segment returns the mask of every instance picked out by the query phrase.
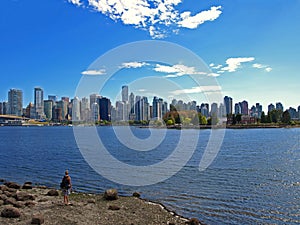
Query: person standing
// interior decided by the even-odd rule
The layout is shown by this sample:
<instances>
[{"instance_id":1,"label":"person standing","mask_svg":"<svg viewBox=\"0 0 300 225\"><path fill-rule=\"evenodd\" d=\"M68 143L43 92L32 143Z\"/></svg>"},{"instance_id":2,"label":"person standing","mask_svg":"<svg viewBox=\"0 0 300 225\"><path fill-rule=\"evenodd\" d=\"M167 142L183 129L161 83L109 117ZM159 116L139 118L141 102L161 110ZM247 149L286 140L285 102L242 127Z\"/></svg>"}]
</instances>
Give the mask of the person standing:
<instances>
[{"instance_id":1,"label":"person standing","mask_svg":"<svg viewBox=\"0 0 300 225\"><path fill-rule=\"evenodd\" d=\"M62 192L64 196L64 204L68 205L70 204L69 201L69 196L71 192L72 187L71 180L71 176L70 178L69 173L67 169L65 172L65 175L62 180L61 184Z\"/></svg>"}]
</instances>

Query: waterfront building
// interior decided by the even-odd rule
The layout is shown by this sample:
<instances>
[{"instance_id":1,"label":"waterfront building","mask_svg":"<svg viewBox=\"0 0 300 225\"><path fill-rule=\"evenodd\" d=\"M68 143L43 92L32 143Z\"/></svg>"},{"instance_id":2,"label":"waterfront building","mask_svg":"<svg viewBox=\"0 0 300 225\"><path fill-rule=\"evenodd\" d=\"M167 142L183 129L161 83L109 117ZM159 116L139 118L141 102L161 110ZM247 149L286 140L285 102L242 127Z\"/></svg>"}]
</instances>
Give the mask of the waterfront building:
<instances>
[{"instance_id":1,"label":"waterfront building","mask_svg":"<svg viewBox=\"0 0 300 225\"><path fill-rule=\"evenodd\" d=\"M63 120L62 108L60 108L56 105L55 104L53 111L53 116L52 120L56 122L59 122Z\"/></svg>"},{"instance_id":2,"label":"waterfront building","mask_svg":"<svg viewBox=\"0 0 300 225\"><path fill-rule=\"evenodd\" d=\"M44 104L43 93L43 89L39 87L35 87L37 88L34 88L34 118L36 119L40 119L44 117Z\"/></svg>"},{"instance_id":3,"label":"waterfront building","mask_svg":"<svg viewBox=\"0 0 300 225\"><path fill-rule=\"evenodd\" d=\"M145 97L143 96L141 100L141 107L142 105L141 112L141 120L145 120L145 121L149 120L150 116L149 107L149 105L147 97Z\"/></svg>"},{"instance_id":4,"label":"waterfront building","mask_svg":"<svg viewBox=\"0 0 300 225\"><path fill-rule=\"evenodd\" d=\"M101 121L102 120L111 121L111 103L110 99L109 99L105 97L100 97L102 98L98 98L99 112Z\"/></svg>"},{"instance_id":5,"label":"waterfront building","mask_svg":"<svg viewBox=\"0 0 300 225\"><path fill-rule=\"evenodd\" d=\"M166 101L162 103L162 116L164 116L168 111L168 104Z\"/></svg>"},{"instance_id":6,"label":"waterfront building","mask_svg":"<svg viewBox=\"0 0 300 225\"><path fill-rule=\"evenodd\" d=\"M209 112L208 105L207 103L201 103L200 109L200 113L207 118L209 116Z\"/></svg>"},{"instance_id":7,"label":"waterfront building","mask_svg":"<svg viewBox=\"0 0 300 225\"><path fill-rule=\"evenodd\" d=\"M35 118L35 109L34 104L30 102L26 108L25 111L25 117L33 119Z\"/></svg>"},{"instance_id":8,"label":"waterfront building","mask_svg":"<svg viewBox=\"0 0 300 225\"><path fill-rule=\"evenodd\" d=\"M52 120L53 116L53 108L54 104L53 100L44 100L44 112L46 119L51 120Z\"/></svg>"},{"instance_id":9,"label":"waterfront building","mask_svg":"<svg viewBox=\"0 0 300 225\"><path fill-rule=\"evenodd\" d=\"M224 99L224 104L226 112L226 115L231 114L232 114L232 106L233 102L231 101L233 101L231 97L225 96Z\"/></svg>"},{"instance_id":10,"label":"waterfront building","mask_svg":"<svg viewBox=\"0 0 300 225\"><path fill-rule=\"evenodd\" d=\"M268 112L270 112L275 109L275 107L272 103L268 105Z\"/></svg>"},{"instance_id":11,"label":"waterfront building","mask_svg":"<svg viewBox=\"0 0 300 225\"><path fill-rule=\"evenodd\" d=\"M48 95L48 100L52 100L53 102L57 102L58 100L58 96L54 95Z\"/></svg>"},{"instance_id":12,"label":"waterfront building","mask_svg":"<svg viewBox=\"0 0 300 225\"><path fill-rule=\"evenodd\" d=\"M219 117L226 117L226 109L224 104L222 103L220 103L219 108Z\"/></svg>"},{"instance_id":13,"label":"waterfront building","mask_svg":"<svg viewBox=\"0 0 300 225\"><path fill-rule=\"evenodd\" d=\"M62 99L61 100L66 102L69 103L70 102L70 98L65 96L60 98Z\"/></svg>"},{"instance_id":14,"label":"waterfront building","mask_svg":"<svg viewBox=\"0 0 300 225\"><path fill-rule=\"evenodd\" d=\"M140 121L142 117L141 113L142 109L141 102L141 96L136 96L135 101L135 119L138 121Z\"/></svg>"},{"instance_id":15,"label":"waterfront building","mask_svg":"<svg viewBox=\"0 0 300 225\"><path fill-rule=\"evenodd\" d=\"M117 101L116 104L116 118L115 116L116 121L124 121L125 119L125 103L122 101Z\"/></svg>"},{"instance_id":16,"label":"waterfront building","mask_svg":"<svg viewBox=\"0 0 300 225\"><path fill-rule=\"evenodd\" d=\"M0 115L4 115L3 110L3 102L0 102Z\"/></svg>"},{"instance_id":17,"label":"waterfront building","mask_svg":"<svg viewBox=\"0 0 300 225\"><path fill-rule=\"evenodd\" d=\"M129 97L129 119L131 120L135 120L135 97L133 93L131 93Z\"/></svg>"},{"instance_id":18,"label":"waterfront building","mask_svg":"<svg viewBox=\"0 0 300 225\"><path fill-rule=\"evenodd\" d=\"M75 97L72 101L72 114L71 112L72 117L72 121L80 121L81 119L80 111L81 113L80 105L81 103L79 98L77 97Z\"/></svg>"},{"instance_id":19,"label":"waterfront building","mask_svg":"<svg viewBox=\"0 0 300 225\"><path fill-rule=\"evenodd\" d=\"M58 119L58 117L55 118L58 120L65 120L67 118L68 112L68 102L63 100L61 100L57 102L56 103L55 109L60 109L61 116L61 119ZM59 115L60 117L60 115L56 113L56 115Z\"/></svg>"},{"instance_id":20,"label":"waterfront building","mask_svg":"<svg viewBox=\"0 0 300 225\"><path fill-rule=\"evenodd\" d=\"M211 116L213 116L217 117L218 115L218 104L216 103L212 103L211 106L211 113L210 111Z\"/></svg>"},{"instance_id":21,"label":"waterfront building","mask_svg":"<svg viewBox=\"0 0 300 225\"><path fill-rule=\"evenodd\" d=\"M81 120L86 121L88 121L90 117L90 108L89 99L85 97L84 96L81 100Z\"/></svg>"},{"instance_id":22,"label":"waterfront building","mask_svg":"<svg viewBox=\"0 0 300 225\"><path fill-rule=\"evenodd\" d=\"M297 110L295 108L291 107L288 109L288 111L290 115L291 120L298 120Z\"/></svg>"},{"instance_id":23,"label":"waterfront building","mask_svg":"<svg viewBox=\"0 0 300 225\"><path fill-rule=\"evenodd\" d=\"M298 106L298 113L297 114L300 121L300 106Z\"/></svg>"},{"instance_id":24,"label":"waterfront building","mask_svg":"<svg viewBox=\"0 0 300 225\"><path fill-rule=\"evenodd\" d=\"M15 89L10 89L8 93L8 114L18 116L22 116L23 108L23 93L21 90Z\"/></svg>"},{"instance_id":25,"label":"waterfront building","mask_svg":"<svg viewBox=\"0 0 300 225\"><path fill-rule=\"evenodd\" d=\"M162 109L163 99L159 98L155 96L154 96L152 104L153 116L153 118L160 119L162 119Z\"/></svg>"},{"instance_id":26,"label":"waterfront building","mask_svg":"<svg viewBox=\"0 0 300 225\"><path fill-rule=\"evenodd\" d=\"M128 87L129 86L125 85L123 86L122 87L122 101L124 102L128 102L129 101L128 96L129 96L128 94L129 92L128 91Z\"/></svg>"},{"instance_id":27,"label":"waterfront building","mask_svg":"<svg viewBox=\"0 0 300 225\"><path fill-rule=\"evenodd\" d=\"M98 99L102 97L98 94L92 94L89 96L90 100L90 109L92 109L92 107L93 103L97 103L98 105Z\"/></svg>"},{"instance_id":28,"label":"waterfront building","mask_svg":"<svg viewBox=\"0 0 300 225\"><path fill-rule=\"evenodd\" d=\"M241 101L241 114L244 115L249 115L249 112L248 103L245 99L242 103Z\"/></svg>"},{"instance_id":29,"label":"waterfront building","mask_svg":"<svg viewBox=\"0 0 300 225\"><path fill-rule=\"evenodd\" d=\"M93 122L100 121L99 110L99 106L95 101L92 105L91 110L91 119Z\"/></svg>"},{"instance_id":30,"label":"waterfront building","mask_svg":"<svg viewBox=\"0 0 300 225\"><path fill-rule=\"evenodd\" d=\"M240 103L236 103L235 106L235 115L241 114L242 113L241 110L241 104Z\"/></svg>"},{"instance_id":31,"label":"waterfront building","mask_svg":"<svg viewBox=\"0 0 300 225\"><path fill-rule=\"evenodd\" d=\"M276 105L276 110L281 110L283 113L284 108L281 102L277 102Z\"/></svg>"}]
</instances>

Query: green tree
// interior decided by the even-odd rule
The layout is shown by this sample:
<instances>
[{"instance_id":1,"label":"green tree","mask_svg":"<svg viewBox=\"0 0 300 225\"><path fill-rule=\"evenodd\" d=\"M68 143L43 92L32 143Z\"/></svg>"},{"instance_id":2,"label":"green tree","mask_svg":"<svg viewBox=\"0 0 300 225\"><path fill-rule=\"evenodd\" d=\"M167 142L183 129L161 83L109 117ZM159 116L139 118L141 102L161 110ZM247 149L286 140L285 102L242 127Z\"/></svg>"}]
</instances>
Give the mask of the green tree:
<instances>
[{"instance_id":1,"label":"green tree","mask_svg":"<svg viewBox=\"0 0 300 225\"><path fill-rule=\"evenodd\" d=\"M261 115L261 117L260 122L263 123L267 123L267 118L264 112L264 110Z\"/></svg>"},{"instance_id":2,"label":"green tree","mask_svg":"<svg viewBox=\"0 0 300 225\"><path fill-rule=\"evenodd\" d=\"M199 117L200 125L207 125L207 120L205 116L201 115L201 114L200 112Z\"/></svg>"},{"instance_id":3,"label":"green tree","mask_svg":"<svg viewBox=\"0 0 300 225\"><path fill-rule=\"evenodd\" d=\"M166 120L168 121L166 122L167 126L171 126L174 125L174 121L172 119L168 119L170 120Z\"/></svg>"},{"instance_id":4,"label":"green tree","mask_svg":"<svg viewBox=\"0 0 300 225\"><path fill-rule=\"evenodd\" d=\"M290 114L288 110L287 110L283 112L281 122L285 124L288 124L292 121L291 120Z\"/></svg>"},{"instance_id":5,"label":"green tree","mask_svg":"<svg viewBox=\"0 0 300 225\"><path fill-rule=\"evenodd\" d=\"M236 117L236 121L239 125L240 124L242 119L242 115L241 114L237 114Z\"/></svg>"}]
</instances>

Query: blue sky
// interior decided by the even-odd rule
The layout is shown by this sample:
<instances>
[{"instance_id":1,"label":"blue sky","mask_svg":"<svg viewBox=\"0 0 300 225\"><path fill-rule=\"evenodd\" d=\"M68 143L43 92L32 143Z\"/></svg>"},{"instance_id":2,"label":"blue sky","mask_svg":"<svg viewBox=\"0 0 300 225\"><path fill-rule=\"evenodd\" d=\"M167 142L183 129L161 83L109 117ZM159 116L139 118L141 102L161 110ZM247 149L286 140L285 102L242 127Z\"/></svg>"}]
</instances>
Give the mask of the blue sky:
<instances>
[{"instance_id":1,"label":"blue sky","mask_svg":"<svg viewBox=\"0 0 300 225\"><path fill-rule=\"evenodd\" d=\"M214 77L220 86L223 94L233 97L234 102L248 100L249 107L257 102L263 104L265 111L268 104L280 101L287 107L298 107L300 103L299 79L300 43L300 0L234 0L228 1L162 0L148 1L150 0L124 1L122 5L118 0L107 1L115 4L110 5L104 0L63 0L39 1L3 0L0 9L0 64L1 68L0 101L6 101L9 88L21 88L24 93L24 106L33 100L33 87L39 86L43 88L46 96L50 94L73 97L79 80L91 72L88 68L98 57L118 46L137 41L150 40L162 40L183 46L199 56L211 71L209 75ZM203 76L198 68L179 62L169 66L158 62L151 63L138 61L132 62L127 61L116 75L107 84L102 94L114 99L122 85L132 83L136 91L143 91L150 96L157 94L169 101L173 96L177 99L185 98L179 93L186 91L192 99L201 102L201 90L185 77L190 74ZM181 90L167 90L166 85L156 79L151 89L150 82L138 82L144 77L151 76L161 77L181 85Z\"/></svg>"}]
</instances>

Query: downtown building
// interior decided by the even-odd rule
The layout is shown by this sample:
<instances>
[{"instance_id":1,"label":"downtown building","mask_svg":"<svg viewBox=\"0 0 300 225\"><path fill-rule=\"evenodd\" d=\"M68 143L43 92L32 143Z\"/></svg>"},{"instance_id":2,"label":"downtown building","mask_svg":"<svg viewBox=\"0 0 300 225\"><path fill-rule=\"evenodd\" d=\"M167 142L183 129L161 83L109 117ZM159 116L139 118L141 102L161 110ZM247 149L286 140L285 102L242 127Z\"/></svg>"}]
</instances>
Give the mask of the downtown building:
<instances>
[{"instance_id":1,"label":"downtown building","mask_svg":"<svg viewBox=\"0 0 300 225\"><path fill-rule=\"evenodd\" d=\"M23 93L21 90L17 89L10 89L8 93L8 110L7 108L8 113L7 114L18 116L22 116L23 114Z\"/></svg>"}]
</instances>

